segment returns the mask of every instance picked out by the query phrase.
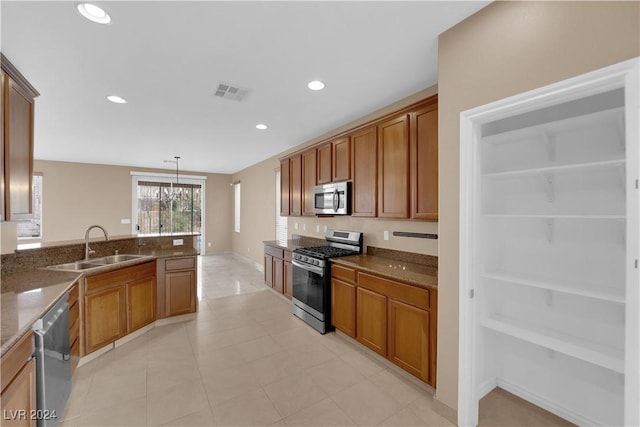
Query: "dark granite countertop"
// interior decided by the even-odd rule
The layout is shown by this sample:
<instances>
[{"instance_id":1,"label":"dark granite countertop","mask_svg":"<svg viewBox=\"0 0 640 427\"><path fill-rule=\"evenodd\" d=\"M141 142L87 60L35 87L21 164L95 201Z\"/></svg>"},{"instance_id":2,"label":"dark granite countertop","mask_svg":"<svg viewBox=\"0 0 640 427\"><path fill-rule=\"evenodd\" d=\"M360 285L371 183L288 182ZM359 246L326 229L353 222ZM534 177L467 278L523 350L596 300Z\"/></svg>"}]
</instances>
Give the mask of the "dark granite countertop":
<instances>
[{"instance_id":1,"label":"dark granite countertop","mask_svg":"<svg viewBox=\"0 0 640 427\"><path fill-rule=\"evenodd\" d=\"M344 257L332 258L331 262L335 264L357 269L361 271L372 273L386 278L403 282L417 286L437 290L438 286L437 275L437 268L425 265L394 259L376 255L355 255Z\"/></svg>"},{"instance_id":2,"label":"dark granite countertop","mask_svg":"<svg viewBox=\"0 0 640 427\"><path fill-rule=\"evenodd\" d=\"M0 351L2 355L26 333L30 330L33 323L39 318L63 296L75 282L85 276L97 274L150 261L154 259L198 255L196 249L181 247L176 249L151 247L147 249L143 246L138 249L138 255L146 255L147 257L110 265L103 266L81 272L68 272L52 270L44 268L2 275L0 289L0 304L1 326Z\"/></svg>"},{"instance_id":3,"label":"dark granite countertop","mask_svg":"<svg viewBox=\"0 0 640 427\"><path fill-rule=\"evenodd\" d=\"M280 241L275 240L262 242L266 245L275 247L290 251L292 251L299 248L324 245L327 243L324 239L320 239L309 237L304 236L300 236L297 238L287 240L284 244Z\"/></svg>"}]
</instances>

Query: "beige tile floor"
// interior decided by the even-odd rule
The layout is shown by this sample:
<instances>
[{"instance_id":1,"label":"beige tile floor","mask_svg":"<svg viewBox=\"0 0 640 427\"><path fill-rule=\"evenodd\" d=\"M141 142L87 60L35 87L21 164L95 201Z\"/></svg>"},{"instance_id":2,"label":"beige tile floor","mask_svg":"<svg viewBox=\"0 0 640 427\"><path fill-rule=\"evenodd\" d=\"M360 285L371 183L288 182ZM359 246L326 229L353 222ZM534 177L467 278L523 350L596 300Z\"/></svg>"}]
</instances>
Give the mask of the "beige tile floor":
<instances>
[{"instance_id":1,"label":"beige tile floor","mask_svg":"<svg viewBox=\"0 0 640 427\"><path fill-rule=\"evenodd\" d=\"M333 333L320 335L291 314L288 302L265 287L261 273L251 261L235 255L199 256L199 312L194 320L158 327L78 368L73 380L71 395L59 426L66 426L328 426L447 426L451 424L431 409L431 393L386 364ZM487 415L480 417L483 425L514 425L534 414L531 425L553 425L556 421L500 395L489 401ZM506 410L511 405L521 412Z\"/></svg>"}]
</instances>

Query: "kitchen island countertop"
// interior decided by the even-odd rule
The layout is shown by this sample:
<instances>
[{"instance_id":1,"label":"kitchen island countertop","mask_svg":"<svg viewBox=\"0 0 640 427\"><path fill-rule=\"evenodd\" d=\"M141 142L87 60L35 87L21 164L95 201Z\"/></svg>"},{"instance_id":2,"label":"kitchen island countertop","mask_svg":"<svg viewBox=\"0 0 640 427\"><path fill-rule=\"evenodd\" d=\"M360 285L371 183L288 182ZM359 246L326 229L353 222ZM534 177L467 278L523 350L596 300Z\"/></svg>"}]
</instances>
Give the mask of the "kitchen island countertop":
<instances>
[{"instance_id":1,"label":"kitchen island countertop","mask_svg":"<svg viewBox=\"0 0 640 427\"><path fill-rule=\"evenodd\" d=\"M35 321L39 318L63 296L71 287L75 283L83 277L90 274L97 274L150 261L155 259L199 255L195 249L182 247L178 249L166 248L146 248L142 246L138 250L138 255L146 255L147 257L116 264L112 264L82 272L70 272L52 270L44 268L2 275L0 289L0 315L1 319L0 346L0 355L4 355L24 334L28 332Z\"/></svg>"}]
</instances>

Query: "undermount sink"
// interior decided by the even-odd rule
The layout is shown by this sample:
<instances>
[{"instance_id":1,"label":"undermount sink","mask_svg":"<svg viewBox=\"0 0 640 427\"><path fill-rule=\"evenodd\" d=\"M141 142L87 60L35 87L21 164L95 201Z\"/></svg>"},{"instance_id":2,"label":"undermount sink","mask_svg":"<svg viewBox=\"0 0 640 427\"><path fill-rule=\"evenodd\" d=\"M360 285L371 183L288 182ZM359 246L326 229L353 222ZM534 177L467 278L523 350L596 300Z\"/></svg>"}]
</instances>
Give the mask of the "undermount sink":
<instances>
[{"instance_id":1,"label":"undermount sink","mask_svg":"<svg viewBox=\"0 0 640 427\"><path fill-rule=\"evenodd\" d=\"M85 262L96 264L104 265L108 265L123 262L146 257L143 255L138 255L120 254L117 255L113 255L94 259L89 259L91 260Z\"/></svg>"},{"instance_id":2,"label":"undermount sink","mask_svg":"<svg viewBox=\"0 0 640 427\"><path fill-rule=\"evenodd\" d=\"M95 268L103 267L107 265L111 265L142 258L148 258L144 255L118 254L104 257L61 264L46 267L48 269L77 272L79 271L83 271Z\"/></svg>"}]
</instances>

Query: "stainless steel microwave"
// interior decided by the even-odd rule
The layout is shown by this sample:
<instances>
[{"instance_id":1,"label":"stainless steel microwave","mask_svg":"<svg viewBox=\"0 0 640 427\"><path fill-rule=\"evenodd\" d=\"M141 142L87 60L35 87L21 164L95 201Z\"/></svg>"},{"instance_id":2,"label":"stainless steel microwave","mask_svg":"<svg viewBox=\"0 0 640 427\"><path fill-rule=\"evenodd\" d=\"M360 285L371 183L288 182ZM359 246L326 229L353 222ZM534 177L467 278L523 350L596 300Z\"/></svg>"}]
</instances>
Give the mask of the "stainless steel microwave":
<instances>
[{"instance_id":1,"label":"stainless steel microwave","mask_svg":"<svg viewBox=\"0 0 640 427\"><path fill-rule=\"evenodd\" d=\"M351 181L339 182L314 186L314 214L343 215L351 215Z\"/></svg>"}]
</instances>

